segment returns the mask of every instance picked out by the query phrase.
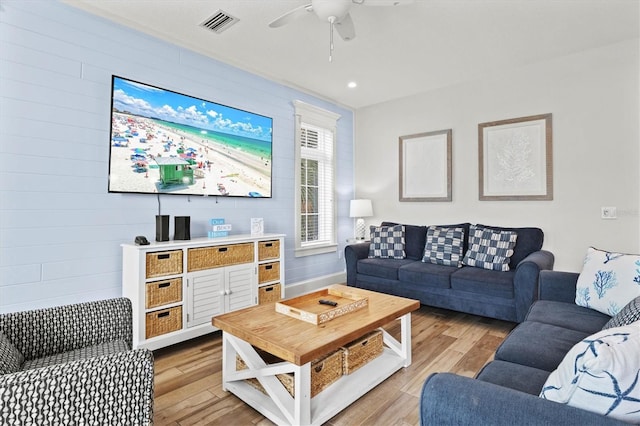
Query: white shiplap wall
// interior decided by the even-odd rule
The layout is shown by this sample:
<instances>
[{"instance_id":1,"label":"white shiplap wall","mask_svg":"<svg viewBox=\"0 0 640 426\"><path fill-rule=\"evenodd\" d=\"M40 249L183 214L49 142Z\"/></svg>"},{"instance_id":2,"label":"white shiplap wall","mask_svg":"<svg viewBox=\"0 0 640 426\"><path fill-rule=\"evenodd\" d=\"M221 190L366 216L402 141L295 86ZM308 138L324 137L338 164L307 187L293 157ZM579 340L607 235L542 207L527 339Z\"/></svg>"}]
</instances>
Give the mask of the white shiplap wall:
<instances>
[{"instance_id":1,"label":"white shiplap wall","mask_svg":"<svg viewBox=\"0 0 640 426\"><path fill-rule=\"evenodd\" d=\"M342 272L343 262L336 253L297 259L293 255L294 209L293 100L299 99L340 114L338 133L338 187L339 241L345 241L352 232L352 221L348 216L348 201L353 196L353 113L349 110L290 88L53 1L3 1L0 7L0 313L117 296L121 294L121 243L132 241L137 234L154 239L154 219L159 207L155 195L107 194L111 78L113 74L273 117L273 199L210 198L161 195L162 214L191 216L191 236L205 236L210 217L223 217L232 224L234 233L248 233L250 217L264 217L266 232L286 233L286 277L288 285Z\"/></svg>"}]
</instances>

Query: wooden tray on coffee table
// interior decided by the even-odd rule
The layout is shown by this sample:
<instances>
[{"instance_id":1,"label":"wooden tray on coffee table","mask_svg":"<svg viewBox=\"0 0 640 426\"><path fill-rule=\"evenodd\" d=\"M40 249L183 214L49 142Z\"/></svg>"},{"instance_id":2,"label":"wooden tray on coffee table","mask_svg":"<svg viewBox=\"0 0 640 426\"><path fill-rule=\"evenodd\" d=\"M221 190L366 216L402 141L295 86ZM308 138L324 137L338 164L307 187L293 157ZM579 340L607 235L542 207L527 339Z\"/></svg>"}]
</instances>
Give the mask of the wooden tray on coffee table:
<instances>
[{"instance_id":1,"label":"wooden tray on coffee table","mask_svg":"<svg viewBox=\"0 0 640 426\"><path fill-rule=\"evenodd\" d=\"M329 287L312 293L282 301L276 302L275 307L276 312L317 325L325 323L333 319L364 308L368 307L368 297L342 290L333 287ZM335 306L320 304L319 300L329 300L338 304Z\"/></svg>"}]
</instances>

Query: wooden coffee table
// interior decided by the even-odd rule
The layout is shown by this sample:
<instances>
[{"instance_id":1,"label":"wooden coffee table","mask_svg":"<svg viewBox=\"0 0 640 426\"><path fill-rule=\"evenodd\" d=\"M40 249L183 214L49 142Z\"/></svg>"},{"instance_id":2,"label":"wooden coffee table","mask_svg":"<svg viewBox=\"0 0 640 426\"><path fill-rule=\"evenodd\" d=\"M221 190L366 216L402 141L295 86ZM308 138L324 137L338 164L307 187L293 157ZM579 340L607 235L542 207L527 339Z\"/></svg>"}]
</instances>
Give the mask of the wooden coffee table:
<instances>
[{"instance_id":1,"label":"wooden coffee table","mask_svg":"<svg viewBox=\"0 0 640 426\"><path fill-rule=\"evenodd\" d=\"M337 289L368 297L368 306L319 325L312 324L277 312L273 303L256 306L214 317L213 325L223 331L223 389L233 393L275 423L297 425L322 424L397 371L411 364L411 312L418 309L420 305L418 301L346 286L331 286ZM378 328L395 320L400 320L401 326L400 342L383 330L384 350L382 354L354 372L343 377L311 399L311 361L326 355ZM284 373L294 373L295 398L291 396L275 375ZM285 361L274 364L266 364L253 347L259 348ZM268 394L263 393L246 382L247 378L256 378ZM236 355L240 355L248 368L236 371Z\"/></svg>"}]
</instances>

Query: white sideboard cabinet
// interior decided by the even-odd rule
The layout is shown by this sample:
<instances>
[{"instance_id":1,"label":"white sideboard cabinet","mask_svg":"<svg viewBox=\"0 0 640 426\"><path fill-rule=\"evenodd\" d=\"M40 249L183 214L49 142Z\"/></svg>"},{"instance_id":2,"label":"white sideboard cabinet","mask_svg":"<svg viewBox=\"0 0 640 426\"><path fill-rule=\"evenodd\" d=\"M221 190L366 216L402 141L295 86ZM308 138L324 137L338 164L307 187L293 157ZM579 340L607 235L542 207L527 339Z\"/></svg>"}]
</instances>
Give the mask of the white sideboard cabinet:
<instances>
[{"instance_id":1,"label":"white sideboard cabinet","mask_svg":"<svg viewBox=\"0 0 640 426\"><path fill-rule=\"evenodd\" d=\"M181 241L155 242L148 245L123 244L123 295L133 302L133 347L140 348L157 349L212 332L216 330L210 322L213 316L262 303L277 301L284 297L284 234L265 234L260 236L242 235L217 238L199 238Z\"/></svg>"}]
</instances>

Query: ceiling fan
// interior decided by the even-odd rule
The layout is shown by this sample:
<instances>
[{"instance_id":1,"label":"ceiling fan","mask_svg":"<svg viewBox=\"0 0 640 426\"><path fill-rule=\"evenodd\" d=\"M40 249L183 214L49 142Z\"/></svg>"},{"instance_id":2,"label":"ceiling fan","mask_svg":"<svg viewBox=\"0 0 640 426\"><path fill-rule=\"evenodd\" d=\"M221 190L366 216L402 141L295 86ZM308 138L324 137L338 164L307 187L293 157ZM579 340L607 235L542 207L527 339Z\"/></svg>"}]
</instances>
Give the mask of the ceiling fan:
<instances>
[{"instance_id":1,"label":"ceiling fan","mask_svg":"<svg viewBox=\"0 0 640 426\"><path fill-rule=\"evenodd\" d=\"M367 6L394 6L412 3L415 0L311 0L311 3L293 9L269 23L269 27L274 28L278 28L296 20L310 13L314 13L321 20L329 23L330 37L330 44L329 61L332 62L333 42L333 33L335 29L344 41L348 41L355 38L355 28L350 13L350 9L353 4Z\"/></svg>"}]
</instances>

